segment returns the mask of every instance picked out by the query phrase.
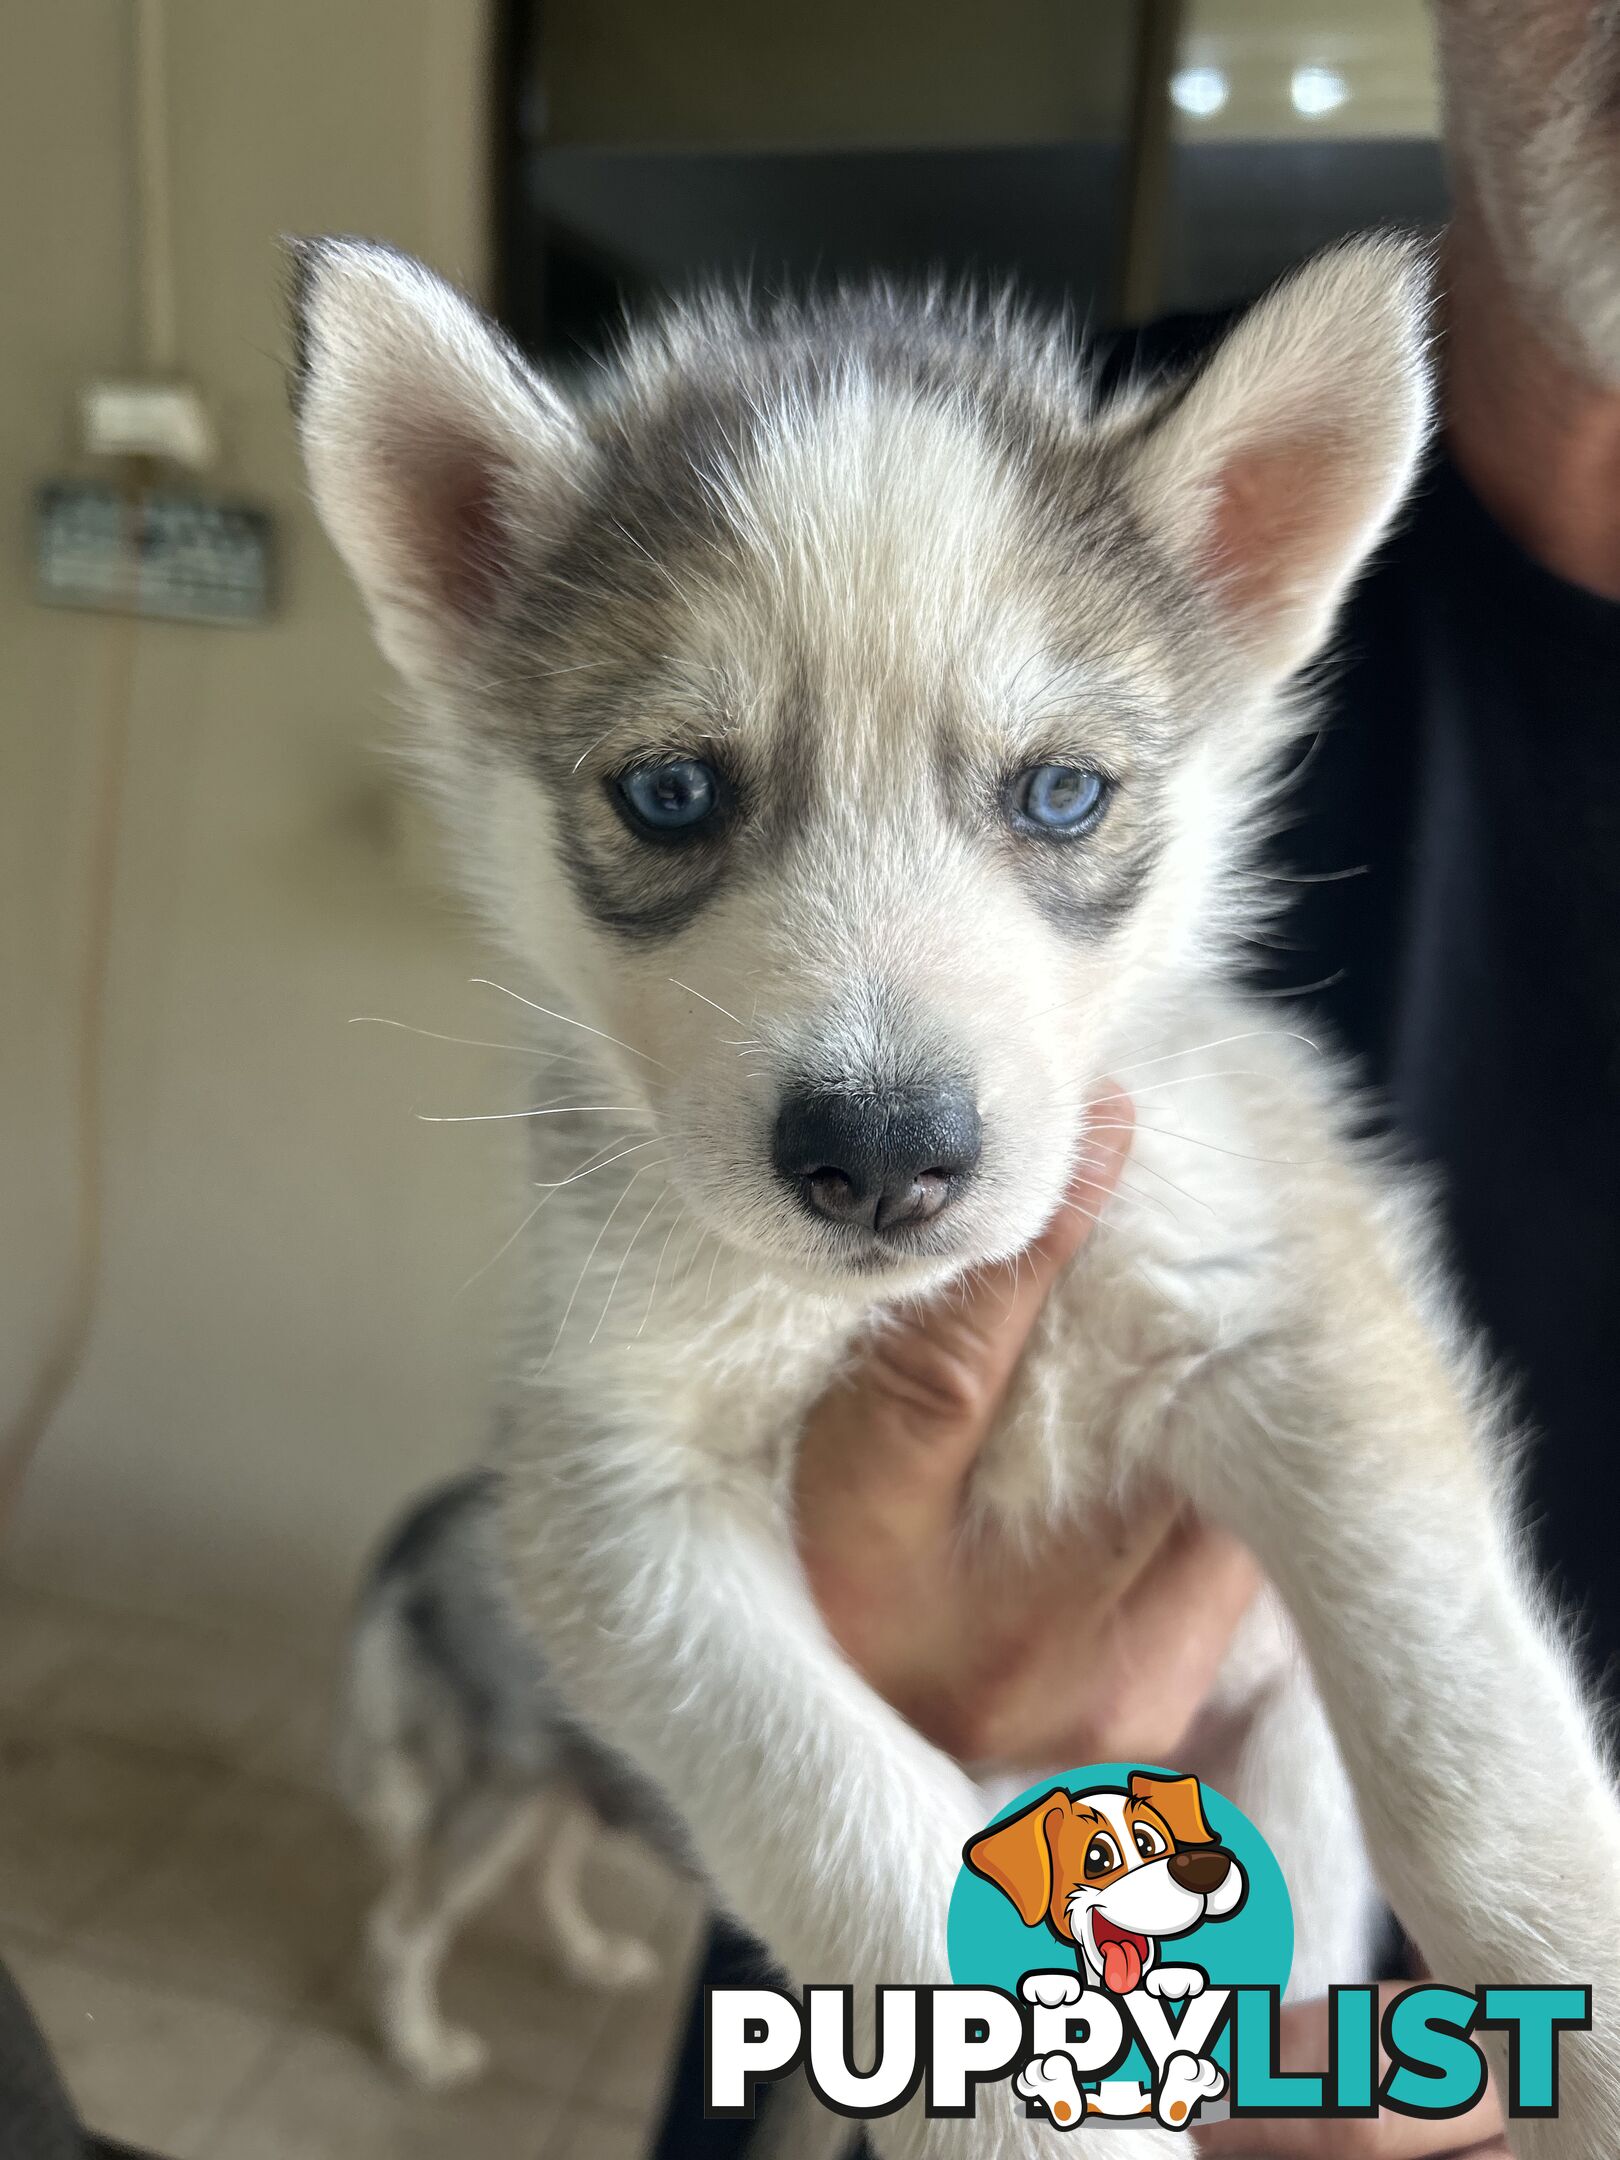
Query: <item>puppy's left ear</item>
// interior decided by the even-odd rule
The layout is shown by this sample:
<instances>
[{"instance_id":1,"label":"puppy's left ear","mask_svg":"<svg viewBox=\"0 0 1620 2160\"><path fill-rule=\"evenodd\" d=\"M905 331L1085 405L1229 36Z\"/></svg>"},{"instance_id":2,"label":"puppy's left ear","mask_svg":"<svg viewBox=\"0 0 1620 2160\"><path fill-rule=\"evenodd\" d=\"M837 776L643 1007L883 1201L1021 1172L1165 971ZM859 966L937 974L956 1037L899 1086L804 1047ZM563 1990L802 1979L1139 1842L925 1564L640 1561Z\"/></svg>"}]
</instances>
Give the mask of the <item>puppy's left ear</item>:
<instances>
[{"instance_id":1,"label":"puppy's left ear","mask_svg":"<svg viewBox=\"0 0 1620 2160\"><path fill-rule=\"evenodd\" d=\"M1210 600L1251 671L1267 681L1282 681L1320 650L1350 584L1409 487L1429 424L1430 374L1427 358L1430 267L1427 251L1413 242L1382 236L1347 243L1308 263L1250 309L1195 375L1147 415L1128 451L1127 488L1148 531Z\"/></svg>"},{"instance_id":2,"label":"puppy's left ear","mask_svg":"<svg viewBox=\"0 0 1620 2160\"><path fill-rule=\"evenodd\" d=\"M1145 1801L1156 1810L1170 1829L1178 1847L1216 1844L1217 1840L1203 1810L1199 1780L1195 1776L1163 1777L1145 1772L1134 1772L1129 1776L1128 1789L1131 1797Z\"/></svg>"},{"instance_id":3,"label":"puppy's left ear","mask_svg":"<svg viewBox=\"0 0 1620 2160\"><path fill-rule=\"evenodd\" d=\"M1047 1917L1054 1889L1054 1868L1051 1841L1052 1828L1072 1807L1070 1796L1056 1788L1024 1810L969 1841L962 1855L967 1866L1001 1891L1014 1905L1026 1927L1034 1927Z\"/></svg>"},{"instance_id":4,"label":"puppy's left ear","mask_svg":"<svg viewBox=\"0 0 1620 2160\"><path fill-rule=\"evenodd\" d=\"M317 509L362 590L384 650L406 673L429 673L472 650L481 626L560 527L586 456L576 417L499 331L456 291L410 258L379 245L344 238L292 241L295 412Z\"/></svg>"}]
</instances>

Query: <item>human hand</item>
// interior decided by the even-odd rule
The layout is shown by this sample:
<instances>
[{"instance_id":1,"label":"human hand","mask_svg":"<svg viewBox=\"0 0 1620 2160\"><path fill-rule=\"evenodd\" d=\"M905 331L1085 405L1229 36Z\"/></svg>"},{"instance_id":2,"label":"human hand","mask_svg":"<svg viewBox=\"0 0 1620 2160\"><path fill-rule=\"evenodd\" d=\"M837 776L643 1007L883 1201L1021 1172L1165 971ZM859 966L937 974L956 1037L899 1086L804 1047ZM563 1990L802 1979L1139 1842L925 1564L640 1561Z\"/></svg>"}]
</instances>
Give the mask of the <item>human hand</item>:
<instances>
[{"instance_id":1,"label":"human hand","mask_svg":"<svg viewBox=\"0 0 1620 2160\"><path fill-rule=\"evenodd\" d=\"M1460 2117L1438 2122L1383 2112L1375 2117L1321 2121L1264 2119L1222 2122L1198 2129L1195 2134L1200 2160L1217 2160L1225 2154L1247 2160L1397 2160L1510 2160L1495 2086L1489 2086L1477 2104ZM1279 2021L1279 2067L1283 2070L1318 2070L1329 2061L1329 2005L1319 1999L1283 2007ZM1381 2011L1412 1982L1394 1982L1381 1988Z\"/></svg>"},{"instance_id":2,"label":"human hand","mask_svg":"<svg viewBox=\"0 0 1620 2160\"><path fill-rule=\"evenodd\" d=\"M811 1413L797 1463L796 1520L799 1548L810 1586L832 1636L877 1692L924 1734L961 1761L979 1767L1173 1759L1259 1582L1253 1562L1235 1540L1195 1523L1177 1501L1157 1496L1057 1537L1031 1554L964 1543L961 1531L970 1478L1048 1291L1086 1237L1128 1154L1132 1109L1122 1093L1094 1102L1092 1134L1065 1204L1013 1271L985 1269L943 1302L887 1331Z\"/></svg>"}]
</instances>

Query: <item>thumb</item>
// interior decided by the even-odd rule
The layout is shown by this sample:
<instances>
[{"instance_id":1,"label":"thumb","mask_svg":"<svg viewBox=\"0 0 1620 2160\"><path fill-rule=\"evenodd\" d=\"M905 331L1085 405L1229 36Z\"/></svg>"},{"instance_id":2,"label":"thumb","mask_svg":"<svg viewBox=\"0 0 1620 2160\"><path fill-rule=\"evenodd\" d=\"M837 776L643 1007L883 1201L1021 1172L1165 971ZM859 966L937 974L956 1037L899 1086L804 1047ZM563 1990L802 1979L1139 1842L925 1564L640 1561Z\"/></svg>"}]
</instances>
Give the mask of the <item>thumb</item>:
<instances>
[{"instance_id":1,"label":"thumb","mask_svg":"<svg viewBox=\"0 0 1620 2160\"><path fill-rule=\"evenodd\" d=\"M971 1469L1053 1283L1088 1237L1129 1153L1132 1110L1128 1097L1113 1086L1087 1106L1085 1145L1063 1201L1042 1234L1012 1261L976 1270L942 1299L885 1329L845 1381L825 1398L810 1420L801 1461L807 1479L836 1478L846 1493L852 1480L869 1495L910 1498L919 1505L955 1509L962 1482Z\"/></svg>"}]
</instances>

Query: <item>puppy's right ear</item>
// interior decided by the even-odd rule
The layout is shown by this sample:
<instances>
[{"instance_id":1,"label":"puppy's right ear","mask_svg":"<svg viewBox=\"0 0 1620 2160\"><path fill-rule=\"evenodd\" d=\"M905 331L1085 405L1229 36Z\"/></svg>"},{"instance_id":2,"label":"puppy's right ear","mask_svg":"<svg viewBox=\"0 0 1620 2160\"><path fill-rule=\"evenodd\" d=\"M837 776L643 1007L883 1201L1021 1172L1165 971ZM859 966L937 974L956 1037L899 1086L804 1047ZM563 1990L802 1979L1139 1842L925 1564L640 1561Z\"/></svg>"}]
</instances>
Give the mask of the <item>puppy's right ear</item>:
<instances>
[{"instance_id":1,"label":"puppy's right ear","mask_svg":"<svg viewBox=\"0 0 1620 2160\"><path fill-rule=\"evenodd\" d=\"M497 329L453 289L404 254L348 238L291 242L295 347L293 400L317 510L362 590L384 650L407 674L428 672L466 652L517 573L559 529L587 456L576 418Z\"/></svg>"},{"instance_id":2,"label":"puppy's right ear","mask_svg":"<svg viewBox=\"0 0 1620 2160\"><path fill-rule=\"evenodd\" d=\"M1003 1892L1015 1906L1026 1926L1037 1926L1048 1914L1054 1887L1054 1872L1050 1830L1072 1806L1067 1792L1057 1788L1026 1809L969 1841L962 1855L967 1866Z\"/></svg>"},{"instance_id":3,"label":"puppy's right ear","mask_svg":"<svg viewBox=\"0 0 1620 2160\"><path fill-rule=\"evenodd\" d=\"M1204 596L1250 670L1273 683L1293 673L1320 650L1347 590L1408 489L1426 438L1433 387L1427 356L1431 271L1427 248L1385 235L1344 242L1292 273L1244 315L1193 377L1151 409L1127 460L1127 485L1141 519Z\"/></svg>"}]
</instances>

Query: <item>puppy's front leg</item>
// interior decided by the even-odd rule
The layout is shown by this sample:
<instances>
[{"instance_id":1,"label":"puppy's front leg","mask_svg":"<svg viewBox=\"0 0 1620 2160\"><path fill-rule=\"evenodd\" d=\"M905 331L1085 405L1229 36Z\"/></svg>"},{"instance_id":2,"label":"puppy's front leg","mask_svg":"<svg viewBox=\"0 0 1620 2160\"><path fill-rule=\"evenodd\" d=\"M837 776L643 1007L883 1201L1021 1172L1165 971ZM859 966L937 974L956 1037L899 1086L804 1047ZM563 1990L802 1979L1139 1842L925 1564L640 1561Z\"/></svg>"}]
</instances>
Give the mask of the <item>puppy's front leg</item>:
<instances>
[{"instance_id":1,"label":"puppy's front leg","mask_svg":"<svg viewBox=\"0 0 1620 2160\"><path fill-rule=\"evenodd\" d=\"M825 1634L767 1506L733 1486L640 1497L575 1458L565 1467L528 1465L511 1479L510 1524L519 1585L545 1641L548 1658L578 1713L670 1797L722 1897L799 1981L853 1985L857 2014L870 2013L876 1985L946 1982L946 1912L964 1841L979 1826L984 1807L969 1779L893 1714L842 1659ZM1060 2150L1054 2128L1027 2121L1008 2084L980 2089L977 2121L926 2120L919 2102L869 2128L878 2150L896 2160L955 2154L993 2160ZM1185 2160L1185 2148L1164 2132L1129 2132L1128 2160ZM1097 2137L1092 2160L1105 2160L1112 2144Z\"/></svg>"},{"instance_id":2,"label":"puppy's front leg","mask_svg":"<svg viewBox=\"0 0 1620 2160\"><path fill-rule=\"evenodd\" d=\"M1203 1507L1245 1535L1292 1610L1329 1714L1382 1884L1437 1977L1467 1988L1489 1983L1591 1985L1594 2031L1564 2036L1557 2119L1518 2122L1510 2132L1514 2153L1566 2160L1612 2160L1620 2150L1620 1816L1572 1677L1521 1578L1480 1439L1485 1422L1391 1274L1364 1253L1354 1281L1318 1303L1320 1318L1212 1365L1177 1432L1181 1475ZM1506 2072L1505 2046L1487 2034L1499 2078Z\"/></svg>"}]
</instances>

